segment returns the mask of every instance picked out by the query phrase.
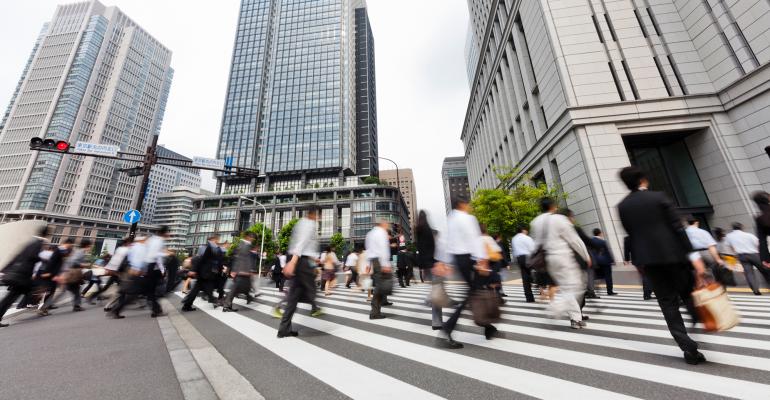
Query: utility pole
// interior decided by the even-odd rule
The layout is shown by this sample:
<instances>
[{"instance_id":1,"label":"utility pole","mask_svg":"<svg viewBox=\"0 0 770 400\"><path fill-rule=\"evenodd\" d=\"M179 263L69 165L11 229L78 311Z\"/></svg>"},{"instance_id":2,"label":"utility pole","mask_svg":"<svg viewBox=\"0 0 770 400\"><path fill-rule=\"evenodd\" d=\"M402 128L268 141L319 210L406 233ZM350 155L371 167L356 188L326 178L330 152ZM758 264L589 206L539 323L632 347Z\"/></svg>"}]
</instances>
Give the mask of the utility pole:
<instances>
[{"instance_id":1,"label":"utility pole","mask_svg":"<svg viewBox=\"0 0 770 400\"><path fill-rule=\"evenodd\" d=\"M144 162L142 169L142 181L140 187L140 192L137 198L133 209L141 212L146 195L149 183L149 179L152 167L157 161L157 157L156 153L157 147L158 135L154 135L152 141L151 145L147 147L147 151L145 155ZM139 221L132 223L129 232L129 238L133 240L135 238L138 222Z\"/></svg>"}]
</instances>

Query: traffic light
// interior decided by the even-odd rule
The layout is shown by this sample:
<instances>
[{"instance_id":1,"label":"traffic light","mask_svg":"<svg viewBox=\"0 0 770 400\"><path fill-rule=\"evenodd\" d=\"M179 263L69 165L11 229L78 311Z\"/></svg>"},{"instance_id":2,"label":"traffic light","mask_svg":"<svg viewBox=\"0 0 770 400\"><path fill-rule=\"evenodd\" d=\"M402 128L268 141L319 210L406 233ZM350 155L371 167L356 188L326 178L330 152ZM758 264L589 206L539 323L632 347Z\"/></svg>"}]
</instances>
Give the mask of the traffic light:
<instances>
[{"instance_id":1,"label":"traffic light","mask_svg":"<svg viewBox=\"0 0 770 400\"><path fill-rule=\"evenodd\" d=\"M69 151L70 145L67 141L51 139L44 139L37 137L30 139L30 150L38 150L65 153Z\"/></svg>"}]
</instances>

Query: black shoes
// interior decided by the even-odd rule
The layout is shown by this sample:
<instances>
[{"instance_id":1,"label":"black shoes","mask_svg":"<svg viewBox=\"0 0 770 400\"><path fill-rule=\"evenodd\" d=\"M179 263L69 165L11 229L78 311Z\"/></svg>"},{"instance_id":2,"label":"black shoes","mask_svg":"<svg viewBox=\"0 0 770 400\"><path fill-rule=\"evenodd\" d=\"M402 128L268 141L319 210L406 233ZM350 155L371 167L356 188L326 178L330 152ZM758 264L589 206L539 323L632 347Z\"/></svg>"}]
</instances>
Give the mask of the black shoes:
<instances>
[{"instance_id":1,"label":"black shoes","mask_svg":"<svg viewBox=\"0 0 770 400\"><path fill-rule=\"evenodd\" d=\"M500 297L508 297L508 295L503 292L500 292Z\"/></svg>"},{"instance_id":2,"label":"black shoes","mask_svg":"<svg viewBox=\"0 0 770 400\"><path fill-rule=\"evenodd\" d=\"M123 319L126 317L123 315L111 313L109 315L108 313L108 318L117 319Z\"/></svg>"},{"instance_id":3,"label":"black shoes","mask_svg":"<svg viewBox=\"0 0 770 400\"><path fill-rule=\"evenodd\" d=\"M198 309L194 307L183 307L182 306L181 311L186 312L196 311Z\"/></svg>"},{"instance_id":4,"label":"black shoes","mask_svg":"<svg viewBox=\"0 0 770 400\"><path fill-rule=\"evenodd\" d=\"M80 306L78 305L73 307L73 312L77 312L85 310Z\"/></svg>"},{"instance_id":5,"label":"black shoes","mask_svg":"<svg viewBox=\"0 0 770 400\"><path fill-rule=\"evenodd\" d=\"M706 360L705 356L701 353L699 351L695 350L694 352L684 352L684 358L687 363L688 364L692 365L696 365L700 363L706 362Z\"/></svg>"},{"instance_id":6,"label":"black shoes","mask_svg":"<svg viewBox=\"0 0 770 400\"><path fill-rule=\"evenodd\" d=\"M593 292L590 292L585 295L585 298L592 299L597 299L601 298L601 297L597 295Z\"/></svg>"},{"instance_id":7,"label":"black shoes","mask_svg":"<svg viewBox=\"0 0 770 400\"><path fill-rule=\"evenodd\" d=\"M432 326L432 330L439 330L443 328L440 326Z\"/></svg>"},{"instance_id":8,"label":"black shoes","mask_svg":"<svg viewBox=\"0 0 770 400\"><path fill-rule=\"evenodd\" d=\"M651 300L652 298L652 297L648 295L649 296L643 296L643 300Z\"/></svg>"},{"instance_id":9,"label":"black shoes","mask_svg":"<svg viewBox=\"0 0 770 400\"><path fill-rule=\"evenodd\" d=\"M240 310L230 307L223 307L222 311L225 312L237 312Z\"/></svg>"},{"instance_id":10,"label":"black shoes","mask_svg":"<svg viewBox=\"0 0 770 400\"><path fill-rule=\"evenodd\" d=\"M386 316L382 314L377 314L379 315L370 315L369 319L371 320L384 319L386 318Z\"/></svg>"},{"instance_id":11,"label":"black shoes","mask_svg":"<svg viewBox=\"0 0 770 400\"><path fill-rule=\"evenodd\" d=\"M755 295L759 296L763 294L759 291L755 291L754 294Z\"/></svg>"},{"instance_id":12,"label":"black shoes","mask_svg":"<svg viewBox=\"0 0 770 400\"><path fill-rule=\"evenodd\" d=\"M168 314L161 312L159 313L153 313L151 314L151 318L155 318L165 316Z\"/></svg>"},{"instance_id":13,"label":"black shoes","mask_svg":"<svg viewBox=\"0 0 770 400\"><path fill-rule=\"evenodd\" d=\"M381 305L384 306L391 306L394 304L391 302L385 302Z\"/></svg>"},{"instance_id":14,"label":"black shoes","mask_svg":"<svg viewBox=\"0 0 770 400\"><path fill-rule=\"evenodd\" d=\"M585 315L582 315L582 320L585 321L589 320L589 316Z\"/></svg>"},{"instance_id":15,"label":"black shoes","mask_svg":"<svg viewBox=\"0 0 770 400\"><path fill-rule=\"evenodd\" d=\"M441 347L454 350L455 349L461 349L465 346L463 344L456 341L452 339L451 335L447 335L447 337L445 338L437 338L437 343L439 347Z\"/></svg>"},{"instance_id":16,"label":"black shoes","mask_svg":"<svg viewBox=\"0 0 770 400\"><path fill-rule=\"evenodd\" d=\"M490 340L495 337L495 335L498 331L498 329L493 326L490 325L490 326L485 327L485 338L488 340Z\"/></svg>"},{"instance_id":17,"label":"black shoes","mask_svg":"<svg viewBox=\"0 0 770 400\"><path fill-rule=\"evenodd\" d=\"M296 331L291 331L287 333L284 333L286 334L280 332L277 334L277 338L292 337L296 337L298 336L298 332Z\"/></svg>"},{"instance_id":18,"label":"black shoes","mask_svg":"<svg viewBox=\"0 0 770 400\"><path fill-rule=\"evenodd\" d=\"M615 296L619 294L615 292L614 292L608 292L607 295L610 296Z\"/></svg>"}]
</instances>

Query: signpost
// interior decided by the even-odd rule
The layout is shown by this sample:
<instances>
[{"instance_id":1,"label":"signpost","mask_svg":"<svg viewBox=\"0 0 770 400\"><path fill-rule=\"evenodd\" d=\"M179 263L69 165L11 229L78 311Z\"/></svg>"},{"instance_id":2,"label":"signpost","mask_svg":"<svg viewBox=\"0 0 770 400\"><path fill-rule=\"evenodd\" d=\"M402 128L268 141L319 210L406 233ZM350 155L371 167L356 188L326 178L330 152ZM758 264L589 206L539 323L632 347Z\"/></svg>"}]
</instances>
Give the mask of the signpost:
<instances>
[{"instance_id":1,"label":"signpost","mask_svg":"<svg viewBox=\"0 0 770 400\"><path fill-rule=\"evenodd\" d=\"M141 214L138 210L133 209L126 212L123 217L123 221L128 224L134 224L138 223L141 218Z\"/></svg>"},{"instance_id":2,"label":"signpost","mask_svg":"<svg viewBox=\"0 0 770 400\"><path fill-rule=\"evenodd\" d=\"M120 149L119 146L112 145L82 142L78 141L74 147L75 152L84 154L100 156L117 157L118 153Z\"/></svg>"},{"instance_id":3,"label":"signpost","mask_svg":"<svg viewBox=\"0 0 770 400\"><path fill-rule=\"evenodd\" d=\"M193 159L192 166L195 167L209 168L213 169L217 169L221 170L225 168L225 160L217 159L213 159L201 157L195 157Z\"/></svg>"}]
</instances>

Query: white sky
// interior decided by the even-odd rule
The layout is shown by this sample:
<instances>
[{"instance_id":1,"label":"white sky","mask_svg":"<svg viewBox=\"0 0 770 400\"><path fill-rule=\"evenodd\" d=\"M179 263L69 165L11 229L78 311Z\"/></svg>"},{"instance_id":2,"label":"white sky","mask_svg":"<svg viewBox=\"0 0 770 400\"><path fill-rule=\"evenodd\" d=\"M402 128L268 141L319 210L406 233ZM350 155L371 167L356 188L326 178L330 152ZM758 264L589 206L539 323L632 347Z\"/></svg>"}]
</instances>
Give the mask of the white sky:
<instances>
[{"instance_id":1,"label":"white sky","mask_svg":"<svg viewBox=\"0 0 770 400\"><path fill-rule=\"evenodd\" d=\"M380 155L394 159L400 167L414 169L417 191L418 208L428 210L438 228L442 228L444 211L443 190L441 182L441 164L444 157L463 155L460 136L469 93L465 69L464 51L468 13L466 0L368 0L369 14L375 40L375 48ZM173 52L172 63L175 72L159 142L184 155L215 157L240 0L101 0L106 5L116 5ZM4 112L40 29L53 15L57 4L73 2L65 0L0 0L0 98L0 112ZM204 187L213 189L213 182L204 171ZM380 168L389 168L390 163L382 160Z\"/></svg>"}]
</instances>

